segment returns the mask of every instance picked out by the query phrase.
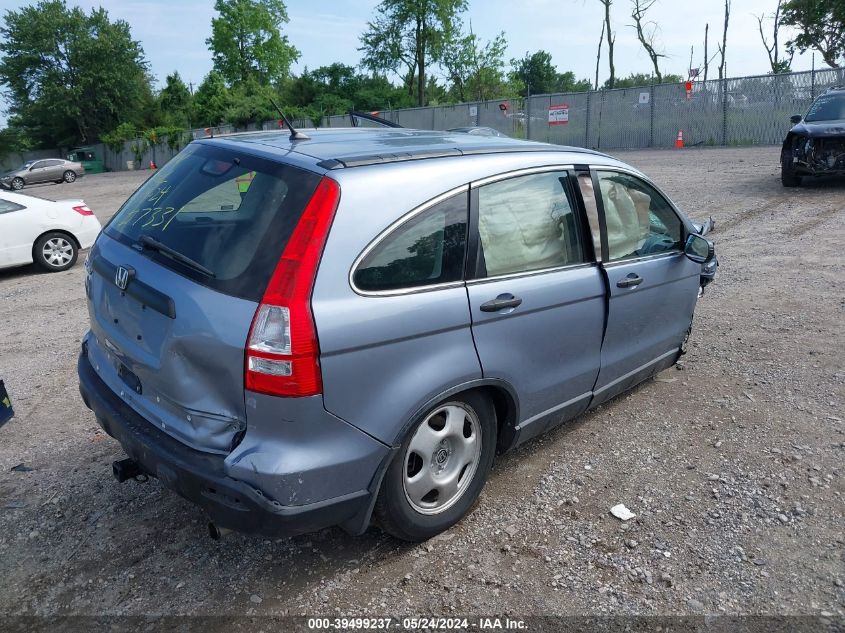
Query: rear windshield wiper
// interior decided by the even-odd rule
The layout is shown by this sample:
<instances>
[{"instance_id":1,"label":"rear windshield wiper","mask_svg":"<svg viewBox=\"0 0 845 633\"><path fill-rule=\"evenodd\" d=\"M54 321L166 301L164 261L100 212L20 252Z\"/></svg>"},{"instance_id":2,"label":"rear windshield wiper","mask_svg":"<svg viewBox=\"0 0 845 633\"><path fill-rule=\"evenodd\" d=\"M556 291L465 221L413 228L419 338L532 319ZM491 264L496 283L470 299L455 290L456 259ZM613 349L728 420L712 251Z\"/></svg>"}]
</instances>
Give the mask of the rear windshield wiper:
<instances>
[{"instance_id":1,"label":"rear windshield wiper","mask_svg":"<svg viewBox=\"0 0 845 633\"><path fill-rule=\"evenodd\" d=\"M216 277L215 273L201 264L174 249L147 235L143 235L138 239L142 245L148 248L165 254L169 256L173 259L203 274L212 278Z\"/></svg>"}]
</instances>

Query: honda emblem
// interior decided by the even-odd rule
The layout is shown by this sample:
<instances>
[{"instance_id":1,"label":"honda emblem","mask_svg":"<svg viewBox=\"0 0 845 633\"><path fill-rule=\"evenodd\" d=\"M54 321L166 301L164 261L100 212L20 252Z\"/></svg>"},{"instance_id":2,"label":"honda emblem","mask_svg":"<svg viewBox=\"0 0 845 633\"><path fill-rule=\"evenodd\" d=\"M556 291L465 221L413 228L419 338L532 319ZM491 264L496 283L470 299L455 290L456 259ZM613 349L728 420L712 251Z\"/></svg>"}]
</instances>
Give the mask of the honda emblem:
<instances>
[{"instance_id":1,"label":"honda emblem","mask_svg":"<svg viewBox=\"0 0 845 633\"><path fill-rule=\"evenodd\" d=\"M119 266L116 270L114 281L115 281L116 286L122 290L126 290L128 284L130 279L130 272L126 267Z\"/></svg>"}]
</instances>

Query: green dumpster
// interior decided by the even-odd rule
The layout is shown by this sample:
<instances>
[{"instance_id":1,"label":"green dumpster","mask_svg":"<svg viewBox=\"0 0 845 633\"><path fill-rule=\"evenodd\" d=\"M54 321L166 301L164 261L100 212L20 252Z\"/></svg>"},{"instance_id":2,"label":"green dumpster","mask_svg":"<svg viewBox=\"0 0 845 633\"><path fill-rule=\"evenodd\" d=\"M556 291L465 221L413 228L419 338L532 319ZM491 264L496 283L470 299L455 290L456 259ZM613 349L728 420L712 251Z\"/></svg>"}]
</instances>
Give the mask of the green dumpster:
<instances>
[{"instance_id":1,"label":"green dumpster","mask_svg":"<svg viewBox=\"0 0 845 633\"><path fill-rule=\"evenodd\" d=\"M83 165L86 174L99 173L103 173L105 169L102 158L97 155L93 147L82 147L71 150L67 156L68 160L79 162Z\"/></svg>"}]
</instances>

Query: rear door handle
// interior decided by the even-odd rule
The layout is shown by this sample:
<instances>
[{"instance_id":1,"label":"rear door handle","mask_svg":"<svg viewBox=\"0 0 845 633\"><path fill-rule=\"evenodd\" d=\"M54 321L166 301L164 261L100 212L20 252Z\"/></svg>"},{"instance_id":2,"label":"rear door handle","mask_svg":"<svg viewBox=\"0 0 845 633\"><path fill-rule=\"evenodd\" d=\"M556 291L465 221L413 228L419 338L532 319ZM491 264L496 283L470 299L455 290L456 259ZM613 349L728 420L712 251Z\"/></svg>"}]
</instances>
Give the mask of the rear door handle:
<instances>
[{"instance_id":1,"label":"rear door handle","mask_svg":"<svg viewBox=\"0 0 845 633\"><path fill-rule=\"evenodd\" d=\"M480 307L481 311L488 312L494 312L510 308L515 308L522 304L522 299L515 296L509 293L505 293L498 295L496 299L485 302Z\"/></svg>"},{"instance_id":2,"label":"rear door handle","mask_svg":"<svg viewBox=\"0 0 845 633\"><path fill-rule=\"evenodd\" d=\"M624 278L619 280L616 285L620 288L630 288L635 287L641 284L643 280L640 276L635 273L630 273Z\"/></svg>"}]
</instances>

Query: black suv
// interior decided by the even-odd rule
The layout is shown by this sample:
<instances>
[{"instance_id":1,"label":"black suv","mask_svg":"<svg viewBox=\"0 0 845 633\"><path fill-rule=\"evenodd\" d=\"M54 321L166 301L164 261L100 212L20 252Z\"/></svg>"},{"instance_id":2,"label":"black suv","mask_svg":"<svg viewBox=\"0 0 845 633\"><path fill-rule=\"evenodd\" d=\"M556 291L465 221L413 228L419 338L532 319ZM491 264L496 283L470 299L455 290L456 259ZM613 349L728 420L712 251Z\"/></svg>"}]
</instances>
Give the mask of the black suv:
<instances>
[{"instance_id":1,"label":"black suv","mask_svg":"<svg viewBox=\"0 0 845 633\"><path fill-rule=\"evenodd\" d=\"M791 119L794 125L790 130L784 142L781 157L781 176L782 184L787 187L800 186L803 176L838 175L845 175L845 87L836 87L829 90L815 99L805 115L795 114Z\"/></svg>"}]
</instances>

